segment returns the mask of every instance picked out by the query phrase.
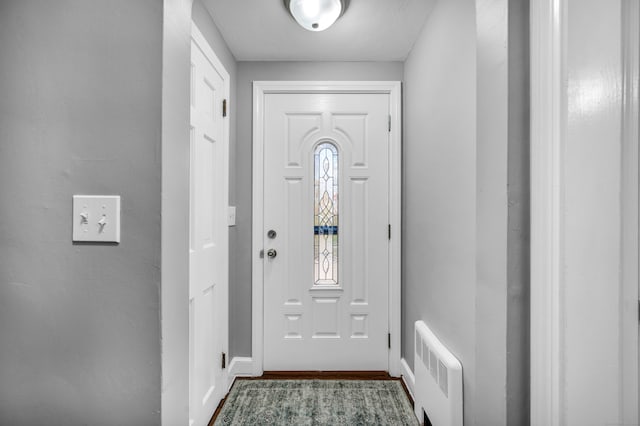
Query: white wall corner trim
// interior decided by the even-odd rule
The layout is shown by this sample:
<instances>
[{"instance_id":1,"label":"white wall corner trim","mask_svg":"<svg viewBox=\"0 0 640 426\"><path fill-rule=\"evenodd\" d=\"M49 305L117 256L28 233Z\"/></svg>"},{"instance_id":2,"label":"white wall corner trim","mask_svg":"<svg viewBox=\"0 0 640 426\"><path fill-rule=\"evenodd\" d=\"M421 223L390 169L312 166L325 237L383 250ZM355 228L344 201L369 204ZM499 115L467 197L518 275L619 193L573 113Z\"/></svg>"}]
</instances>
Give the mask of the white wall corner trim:
<instances>
[{"instance_id":1,"label":"white wall corner trim","mask_svg":"<svg viewBox=\"0 0 640 426\"><path fill-rule=\"evenodd\" d=\"M415 400L415 390L414 392L415 384L415 376L413 372L404 358L402 358L400 364L401 362L401 373L402 379L410 393L411 397Z\"/></svg>"},{"instance_id":2,"label":"white wall corner trim","mask_svg":"<svg viewBox=\"0 0 640 426\"><path fill-rule=\"evenodd\" d=\"M263 216L264 198L262 181L264 174L264 152L263 145L264 123L264 95L270 93L388 93L390 100L391 123L389 156L390 172L390 220L392 229L401 230L401 156L402 152L401 137L402 118L401 113L401 83L392 81L253 81L253 155L252 230L263 230ZM390 262L389 275L389 330L391 334L391 348L389 352L389 374L398 378L401 374L400 352L401 344L401 232L395 232L391 241L389 257ZM262 233L253 231L252 240L252 345L253 375L258 376L263 373L263 333L264 302L263 283L263 260L258 256L264 245Z\"/></svg>"},{"instance_id":3,"label":"white wall corner trim","mask_svg":"<svg viewBox=\"0 0 640 426\"><path fill-rule=\"evenodd\" d=\"M184 147L184 141L189 139L189 108L191 17L192 0L176 2L177 1L163 0L162 83L161 178L162 197L161 214L161 345L162 380L161 389L161 424L166 425L187 424L189 419L188 407L189 401L189 336L188 287L183 284L188 281L189 254L188 192L183 191L189 184L189 170L183 166L189 162L188 152Z\"/></svg>"},{"instance_id":4,"label":"white wall corner trim","mask_svg":"<svg viewBox=\"0 0 640 426\"><path fill-rule=\"evenodd\" d=\"M565 139L565 95L563 91L564 73L564 42L566 27L566 0L541 0L531 2L531 151L531 425L536 426L558 426L562 424L561 408L563 404L561 328L562 324L562 243L561 239L562 221L562 156Z\"/></svg>"}]
</instances>

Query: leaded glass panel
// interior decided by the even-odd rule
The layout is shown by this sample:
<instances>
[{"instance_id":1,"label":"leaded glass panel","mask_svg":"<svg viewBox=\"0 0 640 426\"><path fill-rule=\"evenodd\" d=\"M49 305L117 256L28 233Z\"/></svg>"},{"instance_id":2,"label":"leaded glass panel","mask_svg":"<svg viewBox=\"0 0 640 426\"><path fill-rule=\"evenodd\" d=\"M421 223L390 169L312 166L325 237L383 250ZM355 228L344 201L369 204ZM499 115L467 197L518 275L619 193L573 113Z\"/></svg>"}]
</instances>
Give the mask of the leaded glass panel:
<instances>
[{"instance_id":1,"label":"leaded glass panel","mask_svg":"<svg viewBox=\"0 0 640 426\"><path fill-rule=\"evenodd\" d=\"M338 285L338 221L339 217L338 202L338 194L339 188L338 184L339 168L337 148L333 144L326 142L317 146L314 155L314 182L315 186L314 195L314 285Z\"/></svg>"}]
</instances>

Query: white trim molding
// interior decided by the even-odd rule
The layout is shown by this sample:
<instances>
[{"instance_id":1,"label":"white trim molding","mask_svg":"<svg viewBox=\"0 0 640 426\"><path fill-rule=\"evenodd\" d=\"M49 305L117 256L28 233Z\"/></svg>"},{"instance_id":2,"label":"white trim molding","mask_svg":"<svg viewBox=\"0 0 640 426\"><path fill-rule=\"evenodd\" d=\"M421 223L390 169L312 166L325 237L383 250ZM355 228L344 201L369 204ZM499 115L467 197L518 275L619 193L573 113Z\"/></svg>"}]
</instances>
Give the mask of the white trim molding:
<instances>
[{"instance_id":1,"label":"white trim molding","mask_svg":"<svg viewBox=\"0 0 640 426\"><path fill-rule=\"evenodd\" d=\"M639 276L639 247L640 243L639 226L639 133L638 129L639 123L640 43L640 3L636 0L622 0L622 80L623 86L622 115L622 171L621 188L622 192L621 251L621 306L620 313L621 335L621 347L620 378L622 376L620 409L622 422L626 424L637 424L640 417L639 408L639 355L638 322Z\"/></svg>"},{"instance_id":2,"label":"white trim molding","mask_svg":"<svg viewBox=\"0 0 640 426\"><path fill-rule=\"evenodd\" d=\"M561 377L562 365L561 343L562 317L562 289L563 285L562 260L562 157L565 139L565 110L566 100L563 88L565 69L563 54L566 23L566 0L542 0L531 2L531 216L531 375L531 426L558 426L562 424L561 411L563 394Z\"/></svg>"},{"instance_id":3,"label":"white trim molding","mask_svg":"<svg viewBox=\"0 0 640 426\"><path fill-rule=\"evenodd\" d=\"M415 376L413 372L407 363L405 358L401 358L401 373L402 379L410 393L412 399L415 401Z\"/></svg>"},{"instance_id":4,"label":"white trim molding","mask_svg":"<svg viewBox=\"0 0 640 426\"><path fill-rule=\"evenodd\" d=\"M251 357L233 357L233 358L229 366L229 375L233 377L238 376L252 376L253 372L253 361Z\"/></svg>"},{"instance_id":5,"label":"white trim molding","mask_svg":"<svg viewBox=\"0 0 640 426\"><path fill-rule=\"evenodd\" d=\"M638 104L640 9L637 0L623 0L568 7L569 0L541 0L531 2L531 371L531 425L536 426L557 426L582 424L596 414L600 417L591 421L602 424L638 424ZM608 104L587 117L574 105L587 90L580 86L584 70L605 69L608 65L615 80L598 75L596 81L603 86L603 95L595 96L600 101L610 96ZM596 55L588 39L591 27L585 18L608 19L607 31L596 36L614 55ZM594 369L592 380L599 383L597 398L583 392L584 370ZM606 239L596 235L593 240L581 238L586 232L605 225ZM607 250L595 246L607 240L617 247L607 259L600 255ZM583 191L581 186L605 181L608 187ZM594 129L603 131L591 140L583 136ZM596 216L584 207L603 205ZM598 364L607 355L616 362ZM595 349L589 354L584 349L591 346L592 341ZM584 248L584 241L592 241L592 247ZM601 11L609 11L609 16L599 16ZM585 321L595 314L593 322ZM597 177L585 182L584 177ZM602 151L588 152L595 147Z\"/></svg>"},{"instance_id":6,"label":"white trim molding","mask_svg":"<svg viewBox=\"0 0 640 426\"><path fill-rule=\"evenodd\" d=\"M237 377L253 377L253 361L251 357L233 357L229 365L228 370L228 384L227 389L229 390L235 381Z\"/></svg>"},{"instance_id":7,"label":"white trim molding","mask_svg":"<svg viewBox=\"0 0 640 426\"><path fill-rule=\"evenodd\" d=\"M164 0L162 22L162 89L161 166L161 275L160 280L161 364L161 381L160 422L165 426L189 424L189 312L188 279L189 257L189 205L188 192L183 189L189 185L189 170L185 166L189 161L188 145L190 124L189 108L190 102L190 69L192 0L180 1Z\"/></svg>"},{"instance_id":8,"label":"white trim molding","mask_svg":"<svg viewBox=\"0 0 640 426\"><path fill-rule=\"evenodd\" d=\"M390 81L254 81L253 86L253 186L252 259L252 343L253 375L258 376L263 373L263 319L264 313L263 300L263 261L259 255L264 246L262 232L254 232L263 228L263 204L264 196L262 183L264 174L264 151L263 146L264 122L264 95L270 93L389 93L391 122L389 157L390 173L390 220L393 232L391 241L389 259L390 263L389 274L389 328L391 335L391 348L389 352L389 374L398 378L401 374L400 356L401 340L401 178L401 127L402 123L401 112L401 83Z\"/></svg>"}]
</instances>

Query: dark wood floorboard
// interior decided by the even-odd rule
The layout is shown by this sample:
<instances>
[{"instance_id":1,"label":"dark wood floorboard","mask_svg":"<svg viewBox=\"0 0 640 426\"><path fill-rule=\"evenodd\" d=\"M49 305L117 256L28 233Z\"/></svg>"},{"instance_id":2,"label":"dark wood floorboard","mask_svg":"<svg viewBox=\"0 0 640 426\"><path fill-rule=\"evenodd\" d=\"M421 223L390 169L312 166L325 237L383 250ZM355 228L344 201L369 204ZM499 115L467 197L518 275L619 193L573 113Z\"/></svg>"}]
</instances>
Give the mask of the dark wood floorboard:
<instances>
[{"instance_id":1,"label":"dark wood floorboard","mask_svg":"<svg viewBox=\"0 0 640 426\"><path fill-rule=\"evenodd\" d=\"M236 380L399 380L412 406L414 402L404 382L401 378L396 378L391 376L385 371L265 371L262 376L252 377L237 377ZM223 406L229 393L227 393L216 409L208 425L213 426L213 425Z\"/></svg>"}]
</instances>

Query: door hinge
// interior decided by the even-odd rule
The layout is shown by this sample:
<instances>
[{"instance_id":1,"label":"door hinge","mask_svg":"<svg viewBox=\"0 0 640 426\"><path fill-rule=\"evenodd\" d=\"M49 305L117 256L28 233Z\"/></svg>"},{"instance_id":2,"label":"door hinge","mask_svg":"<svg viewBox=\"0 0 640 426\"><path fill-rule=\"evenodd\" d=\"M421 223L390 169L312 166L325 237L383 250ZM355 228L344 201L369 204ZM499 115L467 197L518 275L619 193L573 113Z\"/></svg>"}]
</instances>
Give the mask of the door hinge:
<instances>
[{"instance_id":1,"label":"door hinge","mask_svg":"<svg viewBox=\"0 0 640 426\"><path fill-rule=\"evenodd\" d=\"M225 98L222 103L222 116L225 117L227 116L227 101Z\"/></svg>"},{"instance_id":2,"label":"door hinge","mask_svg":"<svg viewBox=\"0 0 640 426\"><path fill-rule=\"evenodd\" d=\"M391 226L389 223L388 228L388 238L390 241L391 237Z\"/></svg>"},{"instance_id":3,"label":"door hinge","mask_svg":"<svg viewBox=\"0 0 640 426\"><path fill-rule=\"evenodd\" d=\"M221 365L222 369L225 369L226 367L226 353L223 352L222 354L221 361Z\"/></svg>"},{"instance_id":4,"label":"door hinge","mask_svg":"<svg viewBox=\"0 0 640 426\"><path fill-rule=\"evenodd\" d=\"M392 334L388 333L388 347L390 350L391 346L391 335Z\"/></svg>"},{"instance_id":5,"label":"door hinge","mask_svg":"<svg viewBox=\"0 0 640 426\"><path fill-rule=\"evenodd\" d=\"M388 130L390 133L391 129L391 115L389 115L388 118Z\"/></svg>"}]
</instances>

